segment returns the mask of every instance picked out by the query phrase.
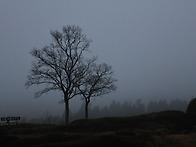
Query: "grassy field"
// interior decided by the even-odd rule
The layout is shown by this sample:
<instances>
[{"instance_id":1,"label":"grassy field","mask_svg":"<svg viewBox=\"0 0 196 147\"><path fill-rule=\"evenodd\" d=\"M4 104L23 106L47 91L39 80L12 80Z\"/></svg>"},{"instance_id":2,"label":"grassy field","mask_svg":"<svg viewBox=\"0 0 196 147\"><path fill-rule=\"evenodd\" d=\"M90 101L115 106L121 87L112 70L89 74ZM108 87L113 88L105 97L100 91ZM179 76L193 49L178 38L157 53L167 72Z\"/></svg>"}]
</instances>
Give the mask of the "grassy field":
<instances>
[{"instance_id":1,"label":"grassy field","mask_svg":"<svg viewBox=\"0 0 196 147\"><path fill-rule=\"evenodd\" d=\"M183 146L196 146L196 130L194 126L195 121L191 120L187 120L185 113L180 111L164 111L162 112L154 113L143 115L128 117L115 117L95 119L83 120L78 120L71 123L68 127L62 126L53 125L35 124L21 124L14 126L0 126L0 140L1 146L23 147L28 146L50 147L55 146L55 147L68 146L92 146L96 147L103 146L136 146L140 147L173 146Z\"/></svg>"}]
</instances>

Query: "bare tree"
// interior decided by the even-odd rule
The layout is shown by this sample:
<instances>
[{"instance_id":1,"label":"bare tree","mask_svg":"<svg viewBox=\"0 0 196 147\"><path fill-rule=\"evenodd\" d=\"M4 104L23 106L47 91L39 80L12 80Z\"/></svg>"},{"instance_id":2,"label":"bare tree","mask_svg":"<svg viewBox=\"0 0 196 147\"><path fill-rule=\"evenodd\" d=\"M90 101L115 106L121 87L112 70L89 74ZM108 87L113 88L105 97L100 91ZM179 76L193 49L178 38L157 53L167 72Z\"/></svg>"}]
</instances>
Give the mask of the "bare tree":
<instances>
[{"instance_id":1,"label":"bare tree","mask_svg":"<svg viewBox=\"0 0 196 147\"><path fill-rule=\"evenodd\" d=\"M88 119L88 106L92 97L102 96L103 95L107 94L112 91L116 90L117 87L115 86L114 82L118 81L114 78L113 77L112 67L104 63L98 65L94 63L88 68L88 73L83 80L83 83L77 88L80 90L81 94L85 100L85 118Z\"/></svg>"},{"instance_id":2,"label":"bare tree","mask_svg":"<svg viewBox=\"0 0 196 147\"><path fill-rule=\"evenodd\" d=\"M80 94L78 87L83 79L88 69L90 64L92 63L91 60L86 60L83 56L84 51L86 51L89 47L91 40L87 39L85 35L83 35L80 27L76 26L64 26L62 33L58 31L51 31L52 39L53 37L53 42L49 45L41 49L34 49L31 53L33 57L37 60L33 63L32 68L28 77L28 79L25 85L28 87L34 85L44 85L42 90L35 93L36 98L41 96L41 95L50 91L54 91L58 90L62 92L64 96L63 101L64 99L65 105L65 124L68 125L69 123L69 100L76 96Z\"/></svg>"}]
</instances>

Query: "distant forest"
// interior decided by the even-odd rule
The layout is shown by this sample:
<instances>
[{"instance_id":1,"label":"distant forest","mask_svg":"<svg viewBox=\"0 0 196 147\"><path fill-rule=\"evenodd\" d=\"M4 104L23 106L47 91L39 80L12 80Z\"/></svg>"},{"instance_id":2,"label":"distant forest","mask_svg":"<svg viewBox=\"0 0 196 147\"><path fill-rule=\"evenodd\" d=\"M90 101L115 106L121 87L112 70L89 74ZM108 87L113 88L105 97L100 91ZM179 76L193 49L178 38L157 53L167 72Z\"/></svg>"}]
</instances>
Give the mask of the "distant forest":
<instances>
[{"instance_id":1,"label":"distant forest","mask_svg":"<svg viewBox=\"0 0 196 147\"><path fill-rule=\"evenodd\" d=\"M130 101L125 101L122 103L115 101L114 101L108 106L101 108L97 106L91 107L89 107L89 118L95 118L108 117L131 116L145 114L153 112L157 112L167 110L175 110L186 111L188 105L188 101L178 99L174 99L169 102L165 100L154 101L150 101L147 105L144 104L141 99L137 99L135 103L133 103ZM62 116L53 116L49 113L47 112L40 118L36 118L29 120L25 118L22 119L21 122L37 123L56 124L63 124L64 120L63 116L65 115L63 113ZM71 113L70 116L70 121L73 121L79 119L84 119L84 110L85 105L83 104L79 110L75 113Z\"/></svg>"}]
</instances>

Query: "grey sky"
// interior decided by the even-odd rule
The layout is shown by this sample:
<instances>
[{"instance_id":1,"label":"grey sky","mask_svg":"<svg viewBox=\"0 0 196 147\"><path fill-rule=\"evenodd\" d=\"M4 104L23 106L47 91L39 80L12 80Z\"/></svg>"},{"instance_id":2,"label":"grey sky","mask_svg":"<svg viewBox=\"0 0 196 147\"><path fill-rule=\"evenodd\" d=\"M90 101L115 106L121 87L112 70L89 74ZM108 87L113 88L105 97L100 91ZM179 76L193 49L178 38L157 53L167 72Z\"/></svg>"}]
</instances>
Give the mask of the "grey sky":
<instances>
[{"instance_id":1,"label":"grey sky","mask_svg":"<svg viewBox=\"0 0 196 147\"><path fill-rule=\"evenodd\" d=\"M37 115L41 116L44 112L48 111L55 114L61 114L64 109L63 105L57 104L61 99L61 95L49 93L38 99L34 99L34 93L37 87L26 90L24 86L28 72L31 68L31 63L33 60L29 53L34 47L39 48L43 47L51 42L50 30L61 30L64 25L79 25L83 30L87 37L93 40L90 49L93 55L97 55L100 62L105 62L113 66L115 76L118 80L117 84L118 90L114 93L92 101L100 105L106 101L125 99L132 100L142 98L144 101L148 99L167 99L178 98L187 99L196 96L196 66L195 68L196 59L196 1L192 0L187 1L181 0L117 0L107 1L101 0L97 1L93 0L86 0L82 1L76 0L35 0L31 1L23 0L0 0L0 7L0 101L0 116L5 115ZM77 109L80 105L75 105L76 101L72 100L71 109ZM8 111L9 107L13 109Z\"/></svg>"}]
</instances>

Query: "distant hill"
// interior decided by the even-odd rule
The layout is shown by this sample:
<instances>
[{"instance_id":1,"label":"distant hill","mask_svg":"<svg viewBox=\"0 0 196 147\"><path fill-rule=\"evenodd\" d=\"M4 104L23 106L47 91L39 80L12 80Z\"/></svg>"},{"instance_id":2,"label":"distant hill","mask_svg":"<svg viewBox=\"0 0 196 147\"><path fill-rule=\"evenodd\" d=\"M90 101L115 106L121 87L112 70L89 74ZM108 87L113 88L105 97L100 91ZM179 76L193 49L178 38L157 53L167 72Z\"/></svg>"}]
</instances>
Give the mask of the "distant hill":
<instances>
[{"instance_id":1,"label":"distant hill","mask_svg":"<svg viewBox=\"0 0 196 147\"><path fill-rule=\"evenodd\" d=\"M71 129L74 129L86 131L90 130L103 131L103 130L112 131L120 129L128 129L126 128L132 129L139 128L146 129L169 128L181 129L185 127L186 125L185 113L181 111L171 110L166 110L168 111L156 112L152 113L143 115L140 115L128 117L107 117L103 118L95 119L84 120L84 119L73 121L70 126Z\"/></svg>"}]
</instances>

